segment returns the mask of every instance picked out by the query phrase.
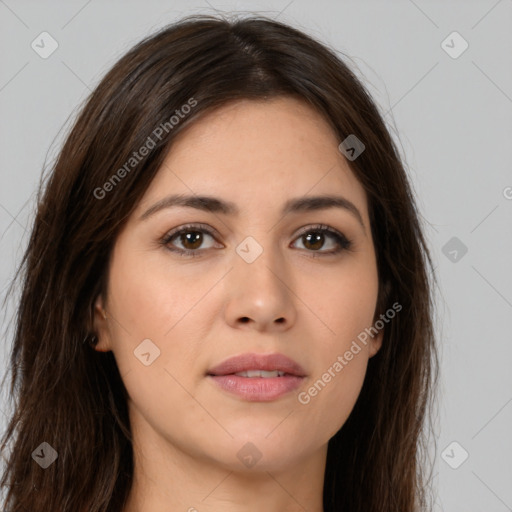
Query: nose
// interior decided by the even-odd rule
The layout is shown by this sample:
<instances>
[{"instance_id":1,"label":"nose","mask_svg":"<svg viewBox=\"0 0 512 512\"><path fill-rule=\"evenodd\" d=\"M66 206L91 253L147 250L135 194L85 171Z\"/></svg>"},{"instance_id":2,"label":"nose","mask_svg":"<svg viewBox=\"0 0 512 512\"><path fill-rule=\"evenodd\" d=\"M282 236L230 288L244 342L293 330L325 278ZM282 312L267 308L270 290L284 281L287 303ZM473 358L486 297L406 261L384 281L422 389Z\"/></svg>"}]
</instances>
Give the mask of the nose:
<instances>
[{"instance_id":1,"label":"nose","mask_svg":"<svg viewBox=\"0 0 512 512\"><path fill-rule=\"evenodd\" d=\"M252 262L236 253L233 260L233 269L229 272L225 286L227 301L225 311L226 321L231 327L262 331L287 331L296 321L296 297L292 289L292 280L290 270L286 268L284 260L277 252L265 248L258 257Z\"/></svg>"}]
</instances>

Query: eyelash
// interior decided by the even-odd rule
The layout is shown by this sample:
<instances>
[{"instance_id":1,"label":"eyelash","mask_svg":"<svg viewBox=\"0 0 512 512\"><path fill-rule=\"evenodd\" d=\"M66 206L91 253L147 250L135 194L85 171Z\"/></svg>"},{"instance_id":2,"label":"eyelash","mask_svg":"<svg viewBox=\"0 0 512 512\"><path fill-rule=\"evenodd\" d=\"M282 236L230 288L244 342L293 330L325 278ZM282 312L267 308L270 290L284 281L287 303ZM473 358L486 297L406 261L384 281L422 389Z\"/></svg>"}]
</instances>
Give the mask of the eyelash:
<instances>
[{"instance_id":1,"label":"eyelash","mask_svg":"<svg viewBox=\"0 0 512 512\"><path fill-rule=\"evenodd\" d=\"M295 240L309 233L320 233L330 235L338 245L337 249L329 251L322 251L306 250L311 253L311 257L332 256L338 254L343 251L350 251L352 246L352 241L342 234L335 230L323 224L318 225L308 226L301 230ZM169 247L170 241L178 235L193 232L197 232L207 234L215 239L214 233L202 224L189 224L168 233L159 242L169 250L183 257L197 257L201 255L200 253L206 251L198 249L194 250L174 248Z\"/></svg>"}]
</instances>

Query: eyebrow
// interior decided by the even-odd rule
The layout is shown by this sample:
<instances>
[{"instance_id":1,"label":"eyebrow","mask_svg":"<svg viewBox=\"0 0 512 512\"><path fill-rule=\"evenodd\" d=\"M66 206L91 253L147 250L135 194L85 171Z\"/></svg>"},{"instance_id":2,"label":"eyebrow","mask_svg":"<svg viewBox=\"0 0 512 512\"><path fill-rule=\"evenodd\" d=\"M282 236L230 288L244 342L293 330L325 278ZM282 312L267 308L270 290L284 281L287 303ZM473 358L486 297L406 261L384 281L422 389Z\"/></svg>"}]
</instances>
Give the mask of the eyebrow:
<instances>
[{"instance_id":1,"label":"eyebrow","mask_svg":"<svg viewBox=\"0 0 512 512\"><path fill-rule=\"evenodd\" d=\"M236 204L232 202L223 200L210 196L188 195L177 194L165 197L154 204L141 215L139 219L141 221L146 219L158 212L164 209L179 206L193 208L209 212L227 215L239 215L239 210ZM295 213L315 211L326 209L337 208L343 209L351 213L359 222L365 231L365 228L361 213L353 203L344 197L335 195L323 195L321 196L312 196L296 198L288 200L284 205L281 214L284 216L290 213Z\"/></svg>"}]
</instances>

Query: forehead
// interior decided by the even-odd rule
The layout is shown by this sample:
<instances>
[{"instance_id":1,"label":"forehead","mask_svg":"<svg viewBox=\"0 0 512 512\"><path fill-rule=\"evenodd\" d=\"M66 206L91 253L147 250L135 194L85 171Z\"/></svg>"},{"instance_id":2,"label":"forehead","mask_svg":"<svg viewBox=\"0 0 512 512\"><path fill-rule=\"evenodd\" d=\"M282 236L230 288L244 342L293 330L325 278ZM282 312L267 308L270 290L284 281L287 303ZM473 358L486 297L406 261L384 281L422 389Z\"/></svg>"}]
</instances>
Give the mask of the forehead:
<instances>
[{"instance_id":1,"label":"forehead","mask_svg":"<svg viewBox=\"0 0 512 512\"><path fill-rule=\"evenodd\" d=\"M238 204L240 211L245 209L280 208L290 197L339 193L348 198L366 215L366 194L343 156L338 149L338 138L326 120L311 107L296 98L284 97L267 100L240 100L223 106L200 117L185 129L175 140L163 164L142 200L138 210L170 193L180 193L217 196Z\"/></svg>"}]
</instances>

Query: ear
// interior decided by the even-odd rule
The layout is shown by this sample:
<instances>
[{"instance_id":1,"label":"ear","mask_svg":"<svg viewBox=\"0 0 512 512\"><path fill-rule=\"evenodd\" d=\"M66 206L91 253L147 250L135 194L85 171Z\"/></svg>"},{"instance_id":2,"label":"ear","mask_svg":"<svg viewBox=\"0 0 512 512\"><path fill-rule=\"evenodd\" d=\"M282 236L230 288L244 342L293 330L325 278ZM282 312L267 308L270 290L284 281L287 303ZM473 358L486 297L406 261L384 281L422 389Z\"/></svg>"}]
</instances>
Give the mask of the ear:
<instances>
[{"instance_id":1,"label":"ear","mask_svg":"<svg viewBox=\"0 0 512 512\"><path fill-rule=\"evenodd\" d=\"M376 312L373 321L373 325L375 326L377 321L382 317L377 313L384 312L388 303L392 289L392 285L390 279L386 279L379 283L379 289L376 307ZM386 327L385 325L382 329L379 329L377 334L371 338L369 346L369 356L370 358L377 354L382 346L384 334Z\"/></svg>"},{"instance_id":2,"label":"ear","mask_svg":"<svg viewBox=\"0 0 512 512\"><path fill-rule=\"evenodd\" d=\"M109 327L109 318L104 306L104 301L102 296L98 295L94 306L93 319L94 331L97 338L97 342L94 347L95 350L101 352L109 352L112 348Z\"/></svg>"},{"instance_id":3,"label":"ear","mask_svg":"<svg viewBox=\"0 0 512 512\"><path fill-rule=\"evenodd\" d=\"M369 358L370 358L377 354L377 353L380 349L382 345L384 333L384 329L380 329L376 335L372 338L371 339L369 343Z\"/></svg>"}]
</instances>

